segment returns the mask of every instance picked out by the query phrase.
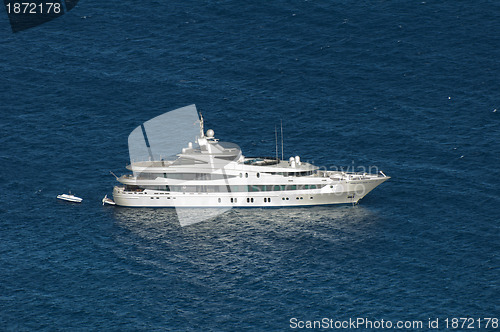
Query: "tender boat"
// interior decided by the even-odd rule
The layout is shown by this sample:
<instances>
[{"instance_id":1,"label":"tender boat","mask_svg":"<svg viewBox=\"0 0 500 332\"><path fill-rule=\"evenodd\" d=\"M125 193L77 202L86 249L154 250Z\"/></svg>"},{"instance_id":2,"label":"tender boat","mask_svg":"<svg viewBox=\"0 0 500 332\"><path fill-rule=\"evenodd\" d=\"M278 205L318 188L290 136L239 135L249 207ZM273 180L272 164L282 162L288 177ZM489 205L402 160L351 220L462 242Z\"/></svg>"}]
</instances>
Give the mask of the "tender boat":
<instances>
[{"instance_id":1,"label":"tender boat","mask_svg":"<svg viewBox=\"0 0 500 332\"><path fill-rule=\"evenodd\" d=\"M68 193L70 194L62 194L57 196L57 198L63 200L76 203L81 203L83 199L79 197L72 195L74 194Z\"/></svg>"},{"instance_id":2,"label":"tender boat","mask_svg":"<svg viewBox=\"0 0 500 332\"><path fill-rule=\"evenodd\" d=\"M111 199L107 197L107 193L102 200L102 205L106 205L104 204L111 205L116 205L116 203Z\"/></svg>"}]
</instances>

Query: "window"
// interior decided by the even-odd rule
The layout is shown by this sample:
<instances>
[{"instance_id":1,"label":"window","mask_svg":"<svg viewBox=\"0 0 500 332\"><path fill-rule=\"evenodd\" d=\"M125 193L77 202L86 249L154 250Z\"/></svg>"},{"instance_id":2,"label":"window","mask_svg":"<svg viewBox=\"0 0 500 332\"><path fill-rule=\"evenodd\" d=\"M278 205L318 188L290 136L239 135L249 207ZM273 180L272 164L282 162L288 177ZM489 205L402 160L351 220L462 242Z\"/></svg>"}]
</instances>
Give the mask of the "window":
<instances>
[{"instance_id":1,"label":"window","mask_svg":"<svg viewBox=\"0 0 500 332\"><path fill-rule=\"evenodd\" d=\"M261 191L260 187L258 186L251 185L253 186L248 186L248 191L251 192L257 192Z\"/></svg>"}]
</instances>

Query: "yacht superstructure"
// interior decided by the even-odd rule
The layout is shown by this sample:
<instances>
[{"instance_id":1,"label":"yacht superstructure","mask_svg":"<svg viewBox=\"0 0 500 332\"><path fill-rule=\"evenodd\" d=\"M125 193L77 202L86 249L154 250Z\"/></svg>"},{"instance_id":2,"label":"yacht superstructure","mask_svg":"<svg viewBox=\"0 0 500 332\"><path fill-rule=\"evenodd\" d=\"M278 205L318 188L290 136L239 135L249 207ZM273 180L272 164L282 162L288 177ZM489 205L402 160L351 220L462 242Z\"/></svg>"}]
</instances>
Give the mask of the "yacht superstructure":
<instances>
[{"instance_id":1,"label":"yacht superstructure","mask_svg":"<svg viewBox=\"0 0 500 332\"><path fill-rule=\"evenodd\" d=\"M286 161L276 157L245 157L237 145L220 141L214 137L214 130L208 130L205 134L203 126L203 117L199 121L199 133L176 154L170 158L156 158L150 153L148 160L132 161L126 168L133 172L116 178L122 185L114 187L113 196L116 205L131 207L219 207L223 208L242 207L282 207L333 204L356 203L377 186L390 178L381 172L377 174L334 171L324 171L308 162L302 162L299 156L291 157ZM151 150L143 127L145 145Z\"/></svg>"}]
</instances>

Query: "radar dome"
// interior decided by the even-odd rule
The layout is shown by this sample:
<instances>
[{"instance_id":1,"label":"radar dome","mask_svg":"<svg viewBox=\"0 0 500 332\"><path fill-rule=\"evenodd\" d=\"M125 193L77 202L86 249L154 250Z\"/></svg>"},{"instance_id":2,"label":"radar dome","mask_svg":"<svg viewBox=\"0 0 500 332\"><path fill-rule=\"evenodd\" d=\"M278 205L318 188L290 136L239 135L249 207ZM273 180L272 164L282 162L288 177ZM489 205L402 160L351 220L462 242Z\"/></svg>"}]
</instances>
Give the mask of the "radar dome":
<instances>
[{"instance_id":1,"label":"radar dome","mask_svg":"<svg viewBox=\"0 0 500 332\"><path fill-rule=\"evenodd\" d=\"M207 129L206 135L209 139L210 138L214 137L214 130L210 129L208 131Z\"/></svg>"}]
</instances>

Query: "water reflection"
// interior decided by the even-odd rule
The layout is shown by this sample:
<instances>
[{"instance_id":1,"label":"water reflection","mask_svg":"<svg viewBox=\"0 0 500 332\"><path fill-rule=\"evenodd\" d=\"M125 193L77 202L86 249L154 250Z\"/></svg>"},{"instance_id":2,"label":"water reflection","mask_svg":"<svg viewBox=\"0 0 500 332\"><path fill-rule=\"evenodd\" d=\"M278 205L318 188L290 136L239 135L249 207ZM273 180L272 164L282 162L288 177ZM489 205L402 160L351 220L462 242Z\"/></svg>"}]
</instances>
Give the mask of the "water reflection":
<instances>
[{"instance_id":1,"label":"water reflection","mask_svg":"<svg viewBox=\"0 0 500 332\"><path fill-rule=\"evenodd\" d=\"M134 208L114 208L114 217L120 227L123 227L145 239L156 240L166 236L175 236L187 241L198 241L215 237L233 238L239 236L255 236L262 233L272 232L297 233L307 233L311 236L333 240L332 234L341 233L353 234L373 230L378 220L377 214L369 208L357 204L357 206L321 206L297 208L267 209L254 208L250 209L232 209L222 214L216 214L211 219L184 228L179 224L176 209ZM197 213L207 213L206 209L198 209Z\"/></svg>"},{"instance_id":2,"label":"water reflection","mask_svg":"<svg viewBox=\"0 0 500 332\"><path fill-rule=\"evenodd\" d=\"M120 229L114 234L116 244L112 250L122 261L131 274L139 274L149 279L160 280L166 278L172 283L184 286L178 290L182 294L188 289L239 289L239 285L248 283L257 287L262 280L294 279L296 274L306 274L310 272L311 264L325 264L329 270L333 260L340 260L358 252L377 236L379 219L374 211L362 206L331 206L325 207L271 209L233 209L211 220L182 228L177 219L175 209L121 208L114 208L115 225ZM294 272L290 272L290 267L294 267ZM242 297L250 296L245 293Z\"/></svg>"}]
</instances>

